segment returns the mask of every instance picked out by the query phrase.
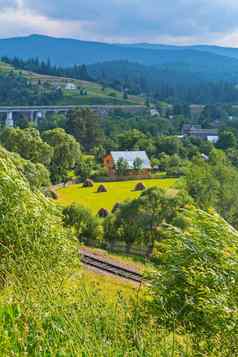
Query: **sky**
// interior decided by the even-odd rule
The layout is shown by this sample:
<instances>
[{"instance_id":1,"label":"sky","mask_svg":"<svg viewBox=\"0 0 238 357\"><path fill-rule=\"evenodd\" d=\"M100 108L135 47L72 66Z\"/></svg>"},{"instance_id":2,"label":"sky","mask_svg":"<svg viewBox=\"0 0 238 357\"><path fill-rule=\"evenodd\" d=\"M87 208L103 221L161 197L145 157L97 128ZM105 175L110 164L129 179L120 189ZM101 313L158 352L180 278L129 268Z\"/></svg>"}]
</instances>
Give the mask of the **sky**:
<instances>
[{"instance_id":1,"label":"sky","mask_svg":"<svg viewBox=\"0 0 238 357\"><path fill-rule=\"evenodd\" d=\"M0 0L0 37L2 38L28 35L33 34L42 34L59 37L74 38L107 42L118 42L125 43L142 42L176 44L213 44L238 47L238 0L232 0L39 0Z\"/></svg>"}]
</instances>

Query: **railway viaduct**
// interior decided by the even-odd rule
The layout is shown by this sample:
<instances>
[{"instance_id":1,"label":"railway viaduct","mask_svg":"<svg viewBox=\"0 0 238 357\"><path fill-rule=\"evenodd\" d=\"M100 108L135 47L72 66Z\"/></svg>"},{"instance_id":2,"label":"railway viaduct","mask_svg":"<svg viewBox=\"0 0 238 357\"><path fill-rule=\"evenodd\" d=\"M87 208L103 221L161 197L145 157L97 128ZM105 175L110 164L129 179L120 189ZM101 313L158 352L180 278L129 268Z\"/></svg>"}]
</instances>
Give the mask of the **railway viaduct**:
<instances>
[{"instance_id":1,"label":"railway viaduct","mask_svg":"<svg viewBox=\"0 0 238 357\"><path fill-rule=\"evenodd\" d=\"M77 105L54 106L48 105L50 106L0 106L0 114L5 114L6 116L5 123L6 127L14 127L14 113L21 113L26 114L29 118L29 120L33 121L37 126L38 120L43 118L49 113L66 113L75 109L80 108L89 109L96 112L99 115L104 117L116 111L121 111L127 113L138 113L146 111L146 107L142 105Z\"/></svg>"}]
</instances>

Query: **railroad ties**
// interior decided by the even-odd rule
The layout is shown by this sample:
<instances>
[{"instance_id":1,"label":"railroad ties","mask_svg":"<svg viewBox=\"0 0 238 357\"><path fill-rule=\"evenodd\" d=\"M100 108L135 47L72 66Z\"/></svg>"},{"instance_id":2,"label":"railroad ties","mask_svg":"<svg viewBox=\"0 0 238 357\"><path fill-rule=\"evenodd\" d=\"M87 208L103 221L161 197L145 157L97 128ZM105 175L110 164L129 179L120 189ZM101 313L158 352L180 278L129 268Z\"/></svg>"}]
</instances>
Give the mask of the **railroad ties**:
<instances>
[{"instance_id":1,"label":"railroad ties","mask_svg":"<svg viewBox=\"0 0 238 357\"><path fill-rule=\"evenodd\" d=\"M83 251L80 252L81 256L81 262L87 266L93 267L104 272L106 272L138 283L142 283L143 279L143 275L135 271L124 267L115 263L110 262L105 260L101 257L96 256Z\"/></svg>"}]
</instances>

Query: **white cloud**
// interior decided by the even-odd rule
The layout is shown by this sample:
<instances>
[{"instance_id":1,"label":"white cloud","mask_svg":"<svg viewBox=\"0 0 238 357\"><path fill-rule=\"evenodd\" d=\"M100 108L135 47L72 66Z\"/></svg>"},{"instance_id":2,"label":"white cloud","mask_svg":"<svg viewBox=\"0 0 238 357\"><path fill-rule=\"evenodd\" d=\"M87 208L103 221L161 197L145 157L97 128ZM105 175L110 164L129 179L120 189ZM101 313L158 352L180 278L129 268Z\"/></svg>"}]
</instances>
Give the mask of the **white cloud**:
<instances>
[{"instance_id":1,"label":"white cloud","mask_svg":"<svg viewBox=\"0 0 238 357\"><path fill-rule=\"evenodd\" d=\"M0 16L1 26L0 33L1 37L34 33L39 33L57 36L62 36L105 41L114 41L129 42L136 41L181 43L219 43L227 45L238 45L238 25L237 21L238 13L238 0L166 0L111 0L13 0L0 0L1 11Z\"/></svg>"}]
</instances>

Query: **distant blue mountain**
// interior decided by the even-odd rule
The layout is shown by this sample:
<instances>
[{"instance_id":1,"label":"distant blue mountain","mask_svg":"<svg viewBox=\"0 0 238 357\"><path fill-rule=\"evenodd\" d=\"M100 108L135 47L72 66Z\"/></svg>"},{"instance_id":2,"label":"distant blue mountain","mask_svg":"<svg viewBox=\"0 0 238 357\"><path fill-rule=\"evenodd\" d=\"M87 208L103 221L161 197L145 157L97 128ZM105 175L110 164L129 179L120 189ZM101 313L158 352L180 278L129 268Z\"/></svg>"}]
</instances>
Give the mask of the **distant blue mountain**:
<instances>
[{"instance_id":1,"label":"distant blue mountain","mask_svg":"<svg viewBox=\"0 0 238 357\"><path fill-rule=\"evenodd\" d=\"M132 62L137 62L146 65L161 65L181 63L188 63L197 65L200 63L202 65L207 62L221 65L222 62L226 68L235 66L238 55L238 49L218 47L214 46L179 46L144 44L132 44L126 45L84 41L72 39L56 38L39 35L30 35L32 36L3 39L0 40L0 56L5 56L12 57L16 56L25 59L36 57L45 60L49 59L55 64L63 66L70 66L76 64L93 64L98 62L126 60Z\"/></svg>"},{"instance_id":2,"label":"distant blue mountain","mask_svg":"<svg viewBox=\"0 0 238 357\"><path fill-rule=\"evenodd\" d=\"M67 67L77 64L86 64L89 68L90 72L101 78L104 72L113 80L114 75L116 80L120 78L130 77L132 72L136 76L151 78L152 82L155 74L158 81L160 77L166 82L166 78L175 79L180 82L185 78L190 82L202 80L205 81L227 81L238 84L238 49L206 45L188 46L178 46L158 44L137 43L135 44L113 44L52 37L39 35L30 35L32 36L4 39L0 39L0 57L6 56L11 58L16 57L24 59L35 58L37 57L42 60L50 60L52 64ZM120 71L120 77L116 74Z\"/></svg>"}]
</instances>

